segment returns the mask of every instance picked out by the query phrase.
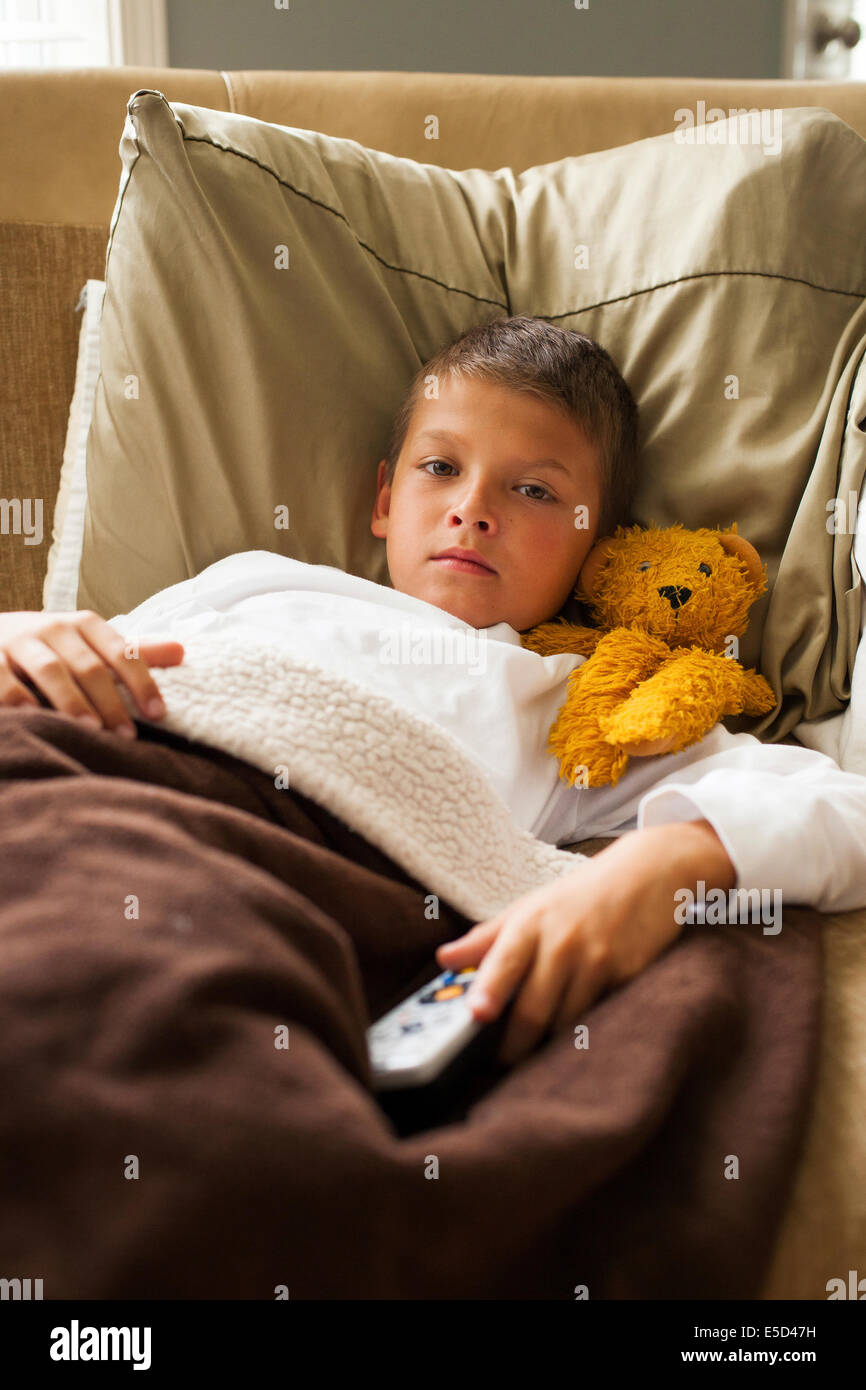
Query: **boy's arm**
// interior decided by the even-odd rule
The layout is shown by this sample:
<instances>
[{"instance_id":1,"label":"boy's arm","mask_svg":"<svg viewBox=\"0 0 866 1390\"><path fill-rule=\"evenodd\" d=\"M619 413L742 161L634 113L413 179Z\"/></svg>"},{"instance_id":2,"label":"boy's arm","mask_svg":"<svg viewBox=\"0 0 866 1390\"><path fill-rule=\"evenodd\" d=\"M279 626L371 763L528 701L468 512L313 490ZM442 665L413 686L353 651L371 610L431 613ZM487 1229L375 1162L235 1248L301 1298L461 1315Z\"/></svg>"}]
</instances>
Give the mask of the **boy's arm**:
<instances>
[{"instance_id":1,"label":"boy's arm","mask_svg":"<svg viewBox=\"0 0 866 1390\"><path fill-rule=\"evenodd\" d=\"M479 1018L491 1022L514 993L514 1005L500 1056L509 1064L528 1052L547 1030L571 1025L602 990L630 979L673 942L682 930L673 915L675 892L698 887L781 890L783 905L808 904L822 911L843 911L866 905L866 777L842 771L829 757L798 746L763 744L751 735L731 735L720 725L698 745L670 758L645 760L656 768L636 764L616 787L617 801L602 789L570 790L571 798L592 796L596 822L586 815L569 841L610 832L636 813L637 824L592 858L580 858L573 871L522 898L435 953L443 967L479 966L468 996ZM659 781L659 767L674 764L674 770Z\"/></svg>"},{"instance_id":2,"label":"boy's arm","mask_svg":"<svg viewBox=\"0 0 866 1390\"><path fill-rule=\"evenodd\" d=\"M513 1007L499 1055L502 1062L510 1065L533 1048L548 1029L556 1030L573 1024L601 991L630 980L676 939L683 927L675 919L676 893L686 887L694 892L699 879L709 888L732 888L735 868L711 824L699 819L673 828L667 825L627 832L592 858L578 859L573 870L510 904L503 912L436 950L437 959L443 968L479 967L467 997L477 1017L486 1023L497 1017L513 993Z\"/></svg>"},{"instance_id":3,"label":"boy's arm","mask_svg":"<svg viewBox=\"0 0 866 1390\"><path fill-rule=\"evenodd\" d=\"M656 786L641 799L637 816L638 828L660 828L668 821L680 823L696 817L713 827L736 873L735 888L779 890L783 905L807 904L823 912L844 911L866 906L866 776L842 771L830 757L799 746L763 743L749 735L731 735L724 732L729 749L707 759L697 759Z\"/></svg>"},{"instance_id":4,"label":"boy's arm","mask_svg":"<svg viewBox=\"0 0 866 1390\"><path fill-rule=\"evenodd\" d=\"M181 663L185 651L179 641L151 639L133 648L117 630L91 610L68 611L23 611L0 613L0 706L38 708L40 702L57 711L129 737L137 735L122 699L125 695L135 716L159 719L165 714L165 707L149 666L172 666Z\"/></svg>"},{"instance_id":5,"label":"boy's arm","mask_svg":"<svg viewBox=\"0 0 866 1390\"><path fill-rule=\"evenodd\" d=\"M810 905L823 912L844 911L866 906L866 776L841 770L831 758L797 744L768 744L748 734L731 734L720 723L699 742L676 754L632 759L616 787L574 788L562 782L551 809L535 833L550 843L567 846L594 836L616 835L633 828L647 828L704 819L713 827L734 866L737 889L780 890L783 905Z\"/></svg>"},{"instance_id":6,"label":"boy's arm","mask_svg":"<svg viewBox=\"0 0 866 1390\"><path fill-rule=\"evenodd\" d=\"M723 842L712 824L705 818L677 824L673 832L681 839L680 875L685 881L678 886L694 890L698 881L702 880L707 888L720 888L726 891L736 886L737 876L736 868ZM659 827L641 827L638 832L645 838L649 829Z\"/></svg>"}]
</instances>

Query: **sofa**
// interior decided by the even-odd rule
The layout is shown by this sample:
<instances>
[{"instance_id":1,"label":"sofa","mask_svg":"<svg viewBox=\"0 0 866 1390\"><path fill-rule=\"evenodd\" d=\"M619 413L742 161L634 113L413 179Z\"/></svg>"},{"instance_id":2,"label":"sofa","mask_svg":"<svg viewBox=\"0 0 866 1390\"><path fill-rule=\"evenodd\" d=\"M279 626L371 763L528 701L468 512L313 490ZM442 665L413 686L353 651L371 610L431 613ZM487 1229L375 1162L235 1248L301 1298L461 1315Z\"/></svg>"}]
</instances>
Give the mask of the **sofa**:
<instances>
[{"instance_id":1,"label":"sofa","mask_svg":"<svg viewBox=\"0 0 866 1390\"><path fill-rule=\"evenodd\" d=\"M465 74L346 72L227 72L117 68L110 69L8 72L0 75L0 293L3 309L3 426L0 442L0 496L44 498L43 544L23 545L15 535L0 539L0 602L4 611L41 608L53 512L75 375L79 328L76 306L85 281L103 279L109 223L118 187L118 147L127 99L138 89L157 89L170 100L249 115L263 120L350 138L378 150L450 168L517 169L607 148L670 131L673 111L702 102L725 108L821 106L830 110L866 138L866 84L632 79L499 77ZM823 916L826 1001L818 1079L807 1136L762 1294L765 1299L825 1297L815 1272L866 1271L866 1121L866 909ZM434 145L424 140L424 113L437 110L444 134ZM591 854L609 841L600 838L578 846Z\"/></svg>"}]
</instances>

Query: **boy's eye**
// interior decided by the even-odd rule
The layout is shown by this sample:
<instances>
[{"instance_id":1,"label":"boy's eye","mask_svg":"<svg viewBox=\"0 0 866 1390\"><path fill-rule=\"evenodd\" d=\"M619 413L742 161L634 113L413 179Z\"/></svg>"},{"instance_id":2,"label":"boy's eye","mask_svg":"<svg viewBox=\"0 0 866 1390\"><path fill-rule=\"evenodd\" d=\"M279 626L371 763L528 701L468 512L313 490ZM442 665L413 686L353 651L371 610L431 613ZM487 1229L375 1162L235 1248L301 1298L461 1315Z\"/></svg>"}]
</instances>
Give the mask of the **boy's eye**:
<instances>
[{"instance_id":1,"label":"boy's eye","mask_svg":"<svg viewBox=\"0 0 866 1390\"><path fill-rule=\"evenodd\" d=\"M526 484L520 486L530 488L535 488L542 492L544 496L540 498L531 498L528 500L546 500L553 497L548 491L548 490L541 485L535 484Z\"/></svg>"},{"instance_id":2,"label":"boy's eye","mask_svg":"<svg viewBox=\"0 0 866 1390\"><path fill-rule=\"evenodd\" d=\"M532 497L528 500L554 500L553 496L544 486L537 484L525 484L521 487L534 488L544 494L542 497ZM436 465L441 464L448 468L452 468L454 466L444 460L438 459L432 459L424 462L421 466L423 470L427 471ZM437 473L430 475L442 477L447 475Z\"/></svg>"},{"instance_id":3,"label":"boy's eye","mask_svg":"<svg viewBox=\"0 0 866 1390\"><path fill-rule=\"evenodd\" d=\"M422 467L426 470L434 464L444 464L447 468L452 466L445 461L440 459L428 460ZM436 476L444 476L442 475L433 475Z\"/></svg>"},{"instance_id":4,"label":"boy's eye","mask_svg":"<svg viewBox=\"0 0 866 1390\"><path fill-rule=\"evenodd\" d=\"M709 576L712 572L710 567L706 563L701 562L698 567L699 571Z\"/></svg>"}]
</instances>

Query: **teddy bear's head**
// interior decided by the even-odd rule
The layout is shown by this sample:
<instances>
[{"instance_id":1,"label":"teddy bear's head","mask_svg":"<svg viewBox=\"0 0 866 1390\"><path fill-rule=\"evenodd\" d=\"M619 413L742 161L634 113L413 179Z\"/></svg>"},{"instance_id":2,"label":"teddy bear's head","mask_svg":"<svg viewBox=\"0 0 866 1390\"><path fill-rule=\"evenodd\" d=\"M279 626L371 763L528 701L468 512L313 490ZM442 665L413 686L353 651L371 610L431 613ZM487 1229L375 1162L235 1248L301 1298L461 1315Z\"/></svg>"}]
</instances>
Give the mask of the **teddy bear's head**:
<instances>
[{"instance_id":1,"label":"teddy bear's head","mask_svg":"<svg viewBox=\"0 0 866 1390\"><path fill-rule=\"evenodd\" d=\"M765 569L754 547L736 533L736 522L728 531L704 528L688 530L678 523L668 527L618 527L615 533L598 541L586 557L574 592L577 598L588 604L599 628L638 627L665 640L671 647L695 645L722 654L729 636L742 636L748 624L748 609L767 586Z\"/></svg>"}]
</instances>

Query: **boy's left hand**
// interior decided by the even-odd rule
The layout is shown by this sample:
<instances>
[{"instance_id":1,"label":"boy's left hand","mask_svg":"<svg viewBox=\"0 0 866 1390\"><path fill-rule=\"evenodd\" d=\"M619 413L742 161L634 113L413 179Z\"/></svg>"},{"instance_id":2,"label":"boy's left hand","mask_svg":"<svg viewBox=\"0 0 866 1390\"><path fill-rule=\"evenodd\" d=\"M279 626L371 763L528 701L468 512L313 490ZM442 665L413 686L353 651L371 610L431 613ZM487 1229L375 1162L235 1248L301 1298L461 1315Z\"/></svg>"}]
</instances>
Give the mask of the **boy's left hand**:
<instances>
[{"instance_id":1,"label":"boy's left hand","mask_svg":"<svg viewBox=\"0 0 866 1390\"><path fill-rule=\"evenodd\" d=\"M713 828L704 820L675 825L663 825L627 832L592 858L579 860L572 872L521 897L495 917L476 925L461 937L436 949L439 967L460 969L481 964L466 996L477 1018L487 1023L495 1019L521 982L498 1058L508 1066L526 1056L549 1029L556 1031L574 1023L604 989L623 983L644 969L683 929L674 919L674 892L704 878L708 886L733 887L737 873Z\"/></svg>"}]
</instances>

